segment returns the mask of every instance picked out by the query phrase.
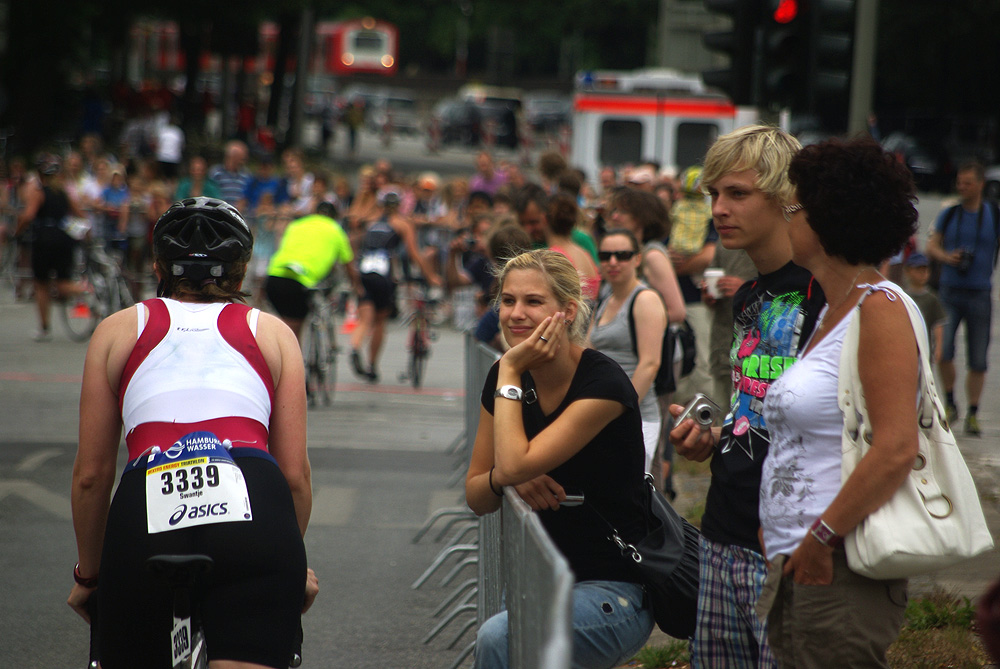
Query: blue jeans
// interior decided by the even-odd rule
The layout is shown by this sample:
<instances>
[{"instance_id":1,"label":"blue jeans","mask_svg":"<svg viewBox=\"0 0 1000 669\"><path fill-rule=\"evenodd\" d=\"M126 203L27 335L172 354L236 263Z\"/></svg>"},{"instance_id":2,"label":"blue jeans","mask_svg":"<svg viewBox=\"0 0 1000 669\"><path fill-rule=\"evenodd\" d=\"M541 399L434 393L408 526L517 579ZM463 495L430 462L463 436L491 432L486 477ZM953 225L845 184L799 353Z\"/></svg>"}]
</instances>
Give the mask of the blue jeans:
<instances>
[{"instance_id":1,"label":"blue jeans","mask_svg":"<svg viewBox=\"0 0 1000 669\"><path fill-rule=\"evenodd\" d=\"M587 581L577 583L573 589L572 614L572 669L608 669L621 665L641 649L648 639L654 623L652 610L643 607L643 590L640 585L613 581ZM509 665L508 642L508 611L502 611L489 619L478 629L474 664L476 669L507 669Z\"/></svg>"},{"instance_id":2,"label":"blue jeans","mask_svg":"<svg viewBox=\"0 0 1000 669\"><path fill-rule=\"evenodd\" d=\"M958 326L964 319L966 330L966 354L968 369L977 372L985 372L987 368L987 353L990 337L992 307L990 290L964 289L941 286L939 293L940 300L948 315L944 329L942 345L942 359L946 361L954 360L956 344L955 339Z\"/></svg>"}]
</instances>

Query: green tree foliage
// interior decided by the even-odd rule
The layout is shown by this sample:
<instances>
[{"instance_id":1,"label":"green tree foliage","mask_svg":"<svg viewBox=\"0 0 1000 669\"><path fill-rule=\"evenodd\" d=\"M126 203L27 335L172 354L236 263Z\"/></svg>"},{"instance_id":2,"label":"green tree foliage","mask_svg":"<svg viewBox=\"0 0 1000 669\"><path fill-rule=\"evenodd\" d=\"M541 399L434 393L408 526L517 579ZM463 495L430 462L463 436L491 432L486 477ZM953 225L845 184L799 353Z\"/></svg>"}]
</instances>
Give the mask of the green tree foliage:
<instances>
[{"instance_id":1,"label":"green tree foliage","mask_svg":"<svg viewBox=\"0 0 1000 669\"><path fill-rule=\"evenodd\" d=\"M892 107L926 110L941 113L974 113L995 115L1000 107L1000 50L997 46L997 30L1000 25L1000 4L994 0L952 0L945 3L938 0L880 0L879 33L877 59L877 95L882 104Z\"/></svg>"}]
</instances>

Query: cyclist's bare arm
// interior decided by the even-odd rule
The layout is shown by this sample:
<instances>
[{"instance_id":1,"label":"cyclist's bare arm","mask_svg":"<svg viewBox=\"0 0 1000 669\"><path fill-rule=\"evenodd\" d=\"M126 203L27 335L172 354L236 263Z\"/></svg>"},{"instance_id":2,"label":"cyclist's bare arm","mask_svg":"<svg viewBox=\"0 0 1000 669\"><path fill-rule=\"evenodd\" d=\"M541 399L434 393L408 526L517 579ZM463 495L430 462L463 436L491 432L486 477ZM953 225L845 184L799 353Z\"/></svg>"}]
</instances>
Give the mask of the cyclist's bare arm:
<instances>
[{"instance_id":1,"label":"cyclist's bare arm","mask_svg":"<svg viewBox=\"0 0 1000 669\"><path fill-rule=\"evenodd\" d=\"M77 543L80 575L87 578L98 575L107 517L116 471L117 455L122 427L117 395L117 384L137 335L135 310L127 309L103 319L91 338L85 362L80 403L80 431L79 444L73 471L71 494L73 520ZM76 584L70 594L68 604L87 620L84 605L92 590Z\"/></svg>"},{"instance_id":2,"label":"cyclist's bare arm","mask_svg":"<svg viewBox=\"0 0 1000 669\"><path fill-rule=\"evenodd\" d=\"M308 524L312 506L311 471L306 448L306 405L305 382L302 353L297 340L291 330L277 317L261 312L258 323L257 340L275 382L275 392L269 427L269 451L277 462L290 487L300 532L304 535Z\"/></svg>"},{"instance_id":3,"label":"cyclist's bare arm","mask_svg":"<svg viewBox=\"0 0 1000 669\"><path fill-rule=\"evenodd\" d=\"M434 286L438 286L442 285L442 281L428 261L420 252L416 242L416 237L412 225L403 217L395 216L390 219L390 223L403 242L410 258L416 261L423 275L429 284Z\"/></svg>"},{"instance_id":4,"label":"cyclist's bare arm","mask_svg":"<svg viewBox=\"0 0 1000 669\"><path fill-rule=\"evenodd\" d=\"M21 199L24 205L17 218L16 234L19 235L25 230L34 219L44 199L44 193L41 188L37 183L32 182L22 186Z\"/></svg>"},{"instance_id":5,"label":"cyclist's bare arm","mask_svg":"<svg viewBox=\"0 0 1000 669\"><path fill-rule=\"evenodd\" d=\"M362 291L360 274L354 262L345 263L344 267L353 290L356 294L360 294Z\"/></svg>"}]
</instances>

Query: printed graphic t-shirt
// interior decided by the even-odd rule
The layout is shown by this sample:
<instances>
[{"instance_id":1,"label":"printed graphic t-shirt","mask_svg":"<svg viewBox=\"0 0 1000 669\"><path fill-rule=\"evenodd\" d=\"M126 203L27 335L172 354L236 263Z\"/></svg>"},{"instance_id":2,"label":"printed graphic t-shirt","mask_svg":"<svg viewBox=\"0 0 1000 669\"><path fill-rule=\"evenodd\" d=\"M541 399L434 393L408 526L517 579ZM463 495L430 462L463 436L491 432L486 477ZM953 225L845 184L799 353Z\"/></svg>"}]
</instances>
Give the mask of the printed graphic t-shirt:
<instances>
[{"instance_id":1,"label":"printed graphic t-shirt","mask_svg":"<svg viewBox=\"0 0 1000 669\"><path fill-rule=\"evenodd\" d=\"M720 440L711 462L712 477L702 521L702 532L707 539L718 543L741 546L759 552L759 492L762 464L767 454L770 439L763 415L763 407L769 386L795 361L813 329L825 301L821 288L808 271L790 262L778 270L745 283L734 296L734 337L730 355L734 388L729 411L724 423Z\"/></svg>"}]
</instances>

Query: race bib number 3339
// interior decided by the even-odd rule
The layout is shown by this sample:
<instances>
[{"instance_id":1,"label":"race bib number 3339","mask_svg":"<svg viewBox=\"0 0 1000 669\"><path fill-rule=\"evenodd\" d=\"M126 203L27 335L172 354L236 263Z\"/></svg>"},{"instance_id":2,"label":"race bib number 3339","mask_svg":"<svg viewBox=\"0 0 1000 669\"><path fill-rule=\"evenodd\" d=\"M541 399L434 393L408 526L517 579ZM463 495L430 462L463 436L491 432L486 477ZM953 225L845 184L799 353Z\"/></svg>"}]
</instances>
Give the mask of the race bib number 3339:
<instances>
[{"instance_id":1,"label":"race bib number 3339","mask_svg":"<svg viewBox=\"0 0 1000 669\"><path fill-rule=\"evenodd\" d=\"M218 438L210 432L194 432L183 437L167 450L150 455L146 467L146 505L148 530L149 534L215 523L252 521L252 511L243 473Z\"/></svg>"}]
</instances>

